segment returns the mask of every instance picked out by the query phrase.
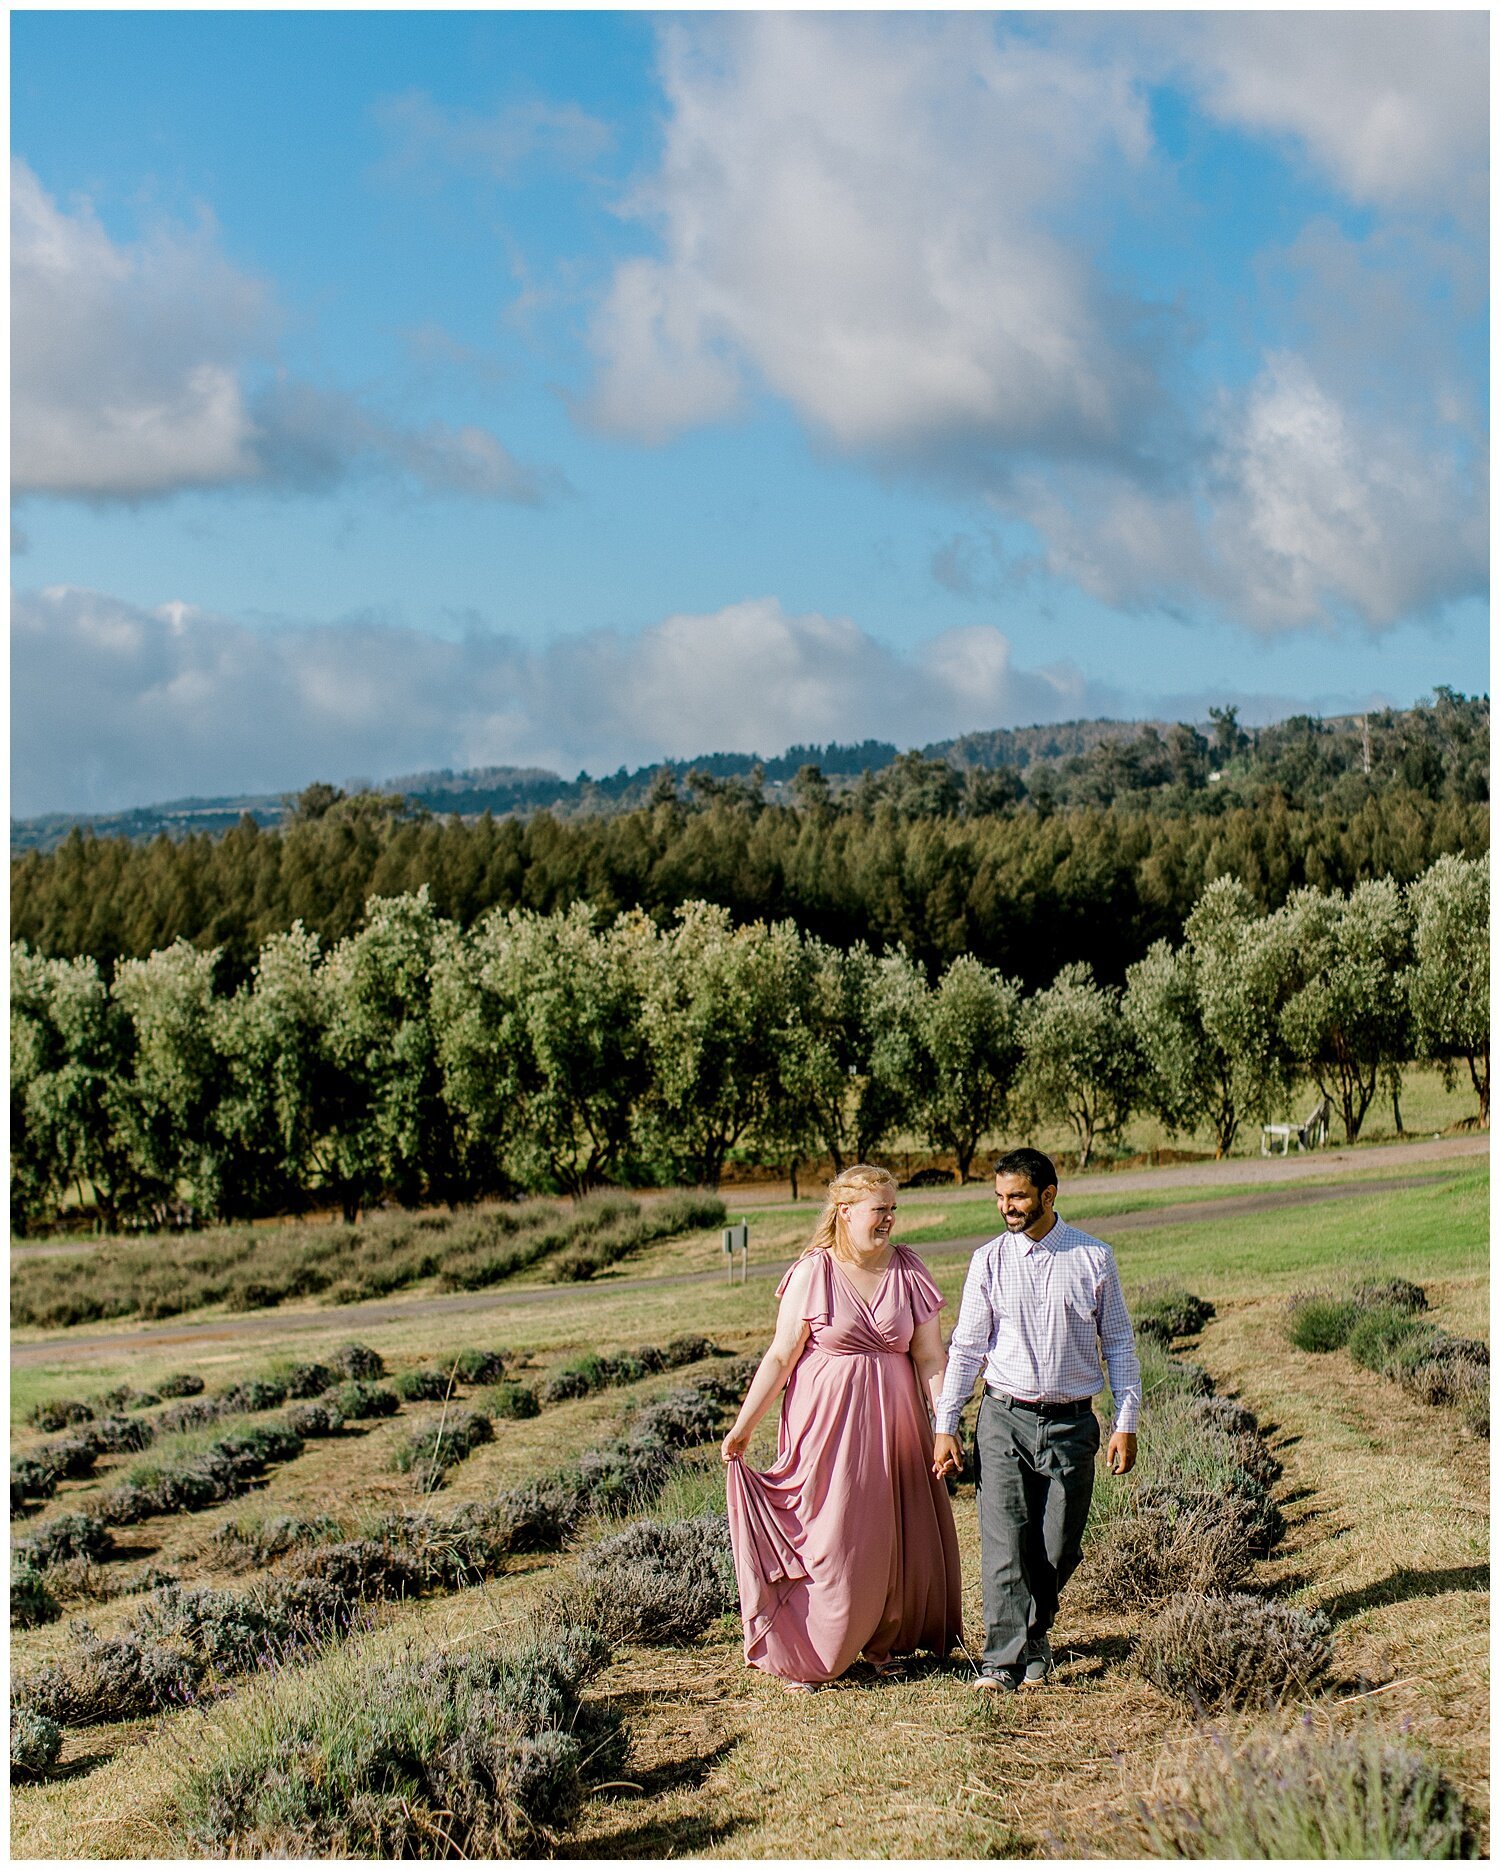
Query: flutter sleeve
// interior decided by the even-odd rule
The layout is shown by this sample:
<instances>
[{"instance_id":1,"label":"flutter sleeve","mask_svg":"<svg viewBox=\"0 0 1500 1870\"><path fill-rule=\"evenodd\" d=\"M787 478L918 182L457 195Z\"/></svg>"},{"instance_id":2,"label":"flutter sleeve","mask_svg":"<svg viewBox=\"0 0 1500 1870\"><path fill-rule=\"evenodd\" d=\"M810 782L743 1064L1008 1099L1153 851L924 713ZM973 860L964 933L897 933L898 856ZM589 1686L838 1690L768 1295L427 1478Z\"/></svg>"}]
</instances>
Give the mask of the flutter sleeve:
<instances>
[{"instance_id":1,"label":"flutter sleeve","mask_svg":"<svg viewBox=\"0 0 1500 1870\"><path fill-rule=\"evenodd\" d=\"M913 1323L919 1325L941 1312L945 1302L940 1292L920 1258L908 1248L900 1246L899 1251Z\"/></svg>"},{"instance_id":2,"label":"flutter sleeve","mask_svg":"<svg viewBox=\"0 0 1500 1870\"><path fill-rule=\"evenodd\" d=\"M776 1297L781 1300L796 1281L805 1282L801 1316L811 1326L823 1326L831 1321L834 1311L834 1299L829 1256L825 1250L818 1250L804 1255L790 1267L776 1288Z\"/></svg>"}]
</instances>

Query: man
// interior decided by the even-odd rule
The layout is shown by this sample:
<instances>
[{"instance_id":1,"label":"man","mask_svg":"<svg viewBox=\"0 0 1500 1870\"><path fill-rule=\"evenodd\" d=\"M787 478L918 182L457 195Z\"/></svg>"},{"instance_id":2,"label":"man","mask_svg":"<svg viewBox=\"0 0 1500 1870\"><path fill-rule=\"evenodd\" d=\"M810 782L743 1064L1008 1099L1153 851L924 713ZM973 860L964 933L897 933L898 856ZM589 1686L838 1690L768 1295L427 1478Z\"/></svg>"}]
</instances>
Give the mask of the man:
<instances>
[{"instance_id":1,"label":"man","mask_svg":"<svg viewBox=\"0 0 1500 1870\"><path fill-rule=\"evenodd\" d=\"M1049 1637L1061 1589L1079 1562L1101 1436L1090 1399L1102 1389L1101 1348L1117 1411L1106 1454L1112 1473L1125 1474L1134 1464L1141 1389L1139 1363L1112 1250L1054 1213L1058 1177L1049 1157L1026 1147L1002 1156L995 1168L997 1205L1006 1230L975 1253L967 1275L936 1419L934 1467L941 1477L962 1470L957 1427L981 1365L985 1378L975 1437L986 1643L976 1688L1003 1691L1044 1685L1053 1668Z\"/></svg>"}]
</instances>

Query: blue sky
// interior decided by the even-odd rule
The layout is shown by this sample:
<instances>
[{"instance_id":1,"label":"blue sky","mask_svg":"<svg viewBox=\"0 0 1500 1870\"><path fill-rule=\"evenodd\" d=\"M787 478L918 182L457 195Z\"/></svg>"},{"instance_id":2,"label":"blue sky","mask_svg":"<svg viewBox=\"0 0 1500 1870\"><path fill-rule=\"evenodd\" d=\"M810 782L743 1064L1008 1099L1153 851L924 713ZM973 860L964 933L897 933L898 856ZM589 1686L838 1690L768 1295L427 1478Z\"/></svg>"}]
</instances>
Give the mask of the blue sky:
<instances>
[{"instance_id":1,"label":"blue sky","mask_svg":"<svg viewBox=\"0 0 1500 1870\"><path fill-rule=\"evenodd\" d=\"M13 19L13 810L21 815L491 763L602 771L702 751L876 736L908 745L988 726L1098 714L1195 718L1228 701L1251 720L1417 700L1436 684L1487 691L1487 17L1473 14L16 13Z\"/></svg>"}]
</instances>

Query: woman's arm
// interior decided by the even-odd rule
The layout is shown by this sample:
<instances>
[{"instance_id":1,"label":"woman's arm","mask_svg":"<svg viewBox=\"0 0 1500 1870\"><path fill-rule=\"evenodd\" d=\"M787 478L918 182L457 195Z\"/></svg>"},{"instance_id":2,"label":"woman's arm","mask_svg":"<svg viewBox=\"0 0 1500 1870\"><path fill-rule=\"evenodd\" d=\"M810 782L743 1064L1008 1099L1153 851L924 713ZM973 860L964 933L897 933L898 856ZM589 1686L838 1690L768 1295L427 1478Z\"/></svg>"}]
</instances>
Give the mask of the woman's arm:
<instances>
[{"instance_id":1,"label":"woman's arm","mask_svg":"<svg viewBox=\"0 0 1500 1870\"><path fill-rule=\"evenodd\" d=\"M947 1356L938 1320L935 1316L914 1327L910 1348L910 1355L918 1373L919 1382L929 1402L929 1412L935 1418L947 1370Z\"/></svg>"},{"instance_id":2,"label":"woman's arm","mask_svg":"<svg viewBox=\"0 0 1500 1870\"><path fill-rule=\"evenodd\" d=\"M802 1311L813 1269L810 1264L796 1268L781 1303L774 1337L757 1370L734 1424L720 1446L724 1462L744 1457L755 1430L774 1397L779 1393L801 1354L810 1330Z\"/></svg>"}]
</instances>

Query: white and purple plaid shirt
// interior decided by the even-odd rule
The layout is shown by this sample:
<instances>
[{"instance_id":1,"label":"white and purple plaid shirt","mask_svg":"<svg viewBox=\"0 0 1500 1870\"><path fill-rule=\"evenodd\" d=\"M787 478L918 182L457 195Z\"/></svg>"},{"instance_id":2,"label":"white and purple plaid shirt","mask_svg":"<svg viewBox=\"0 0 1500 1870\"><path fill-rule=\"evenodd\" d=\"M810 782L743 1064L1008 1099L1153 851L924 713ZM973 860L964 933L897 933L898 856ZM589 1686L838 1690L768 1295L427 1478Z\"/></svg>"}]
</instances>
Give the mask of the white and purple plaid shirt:
<instances>
[{"instance_id":1,"label":"white and purple plaid shirt","mask_svg":"<svg viewBox=\"0 0 1500 1870\"><path fill-rule=\"evenodd\" d=\"M982 1364L986 1383L1008 1395L1029 1401L1068 1402L1095 1395L1104 1387L1103 1364L1107 1364L1116 1409L1115 1432L1135 1433L1141 1401L1140 1367L1112 1248L1058 1218L1039 1242L1022 1233L1002 1233L975 1252L967 1274L935 1425L938 1432L954 1433Z\"/></svg>"}]
</instances>

